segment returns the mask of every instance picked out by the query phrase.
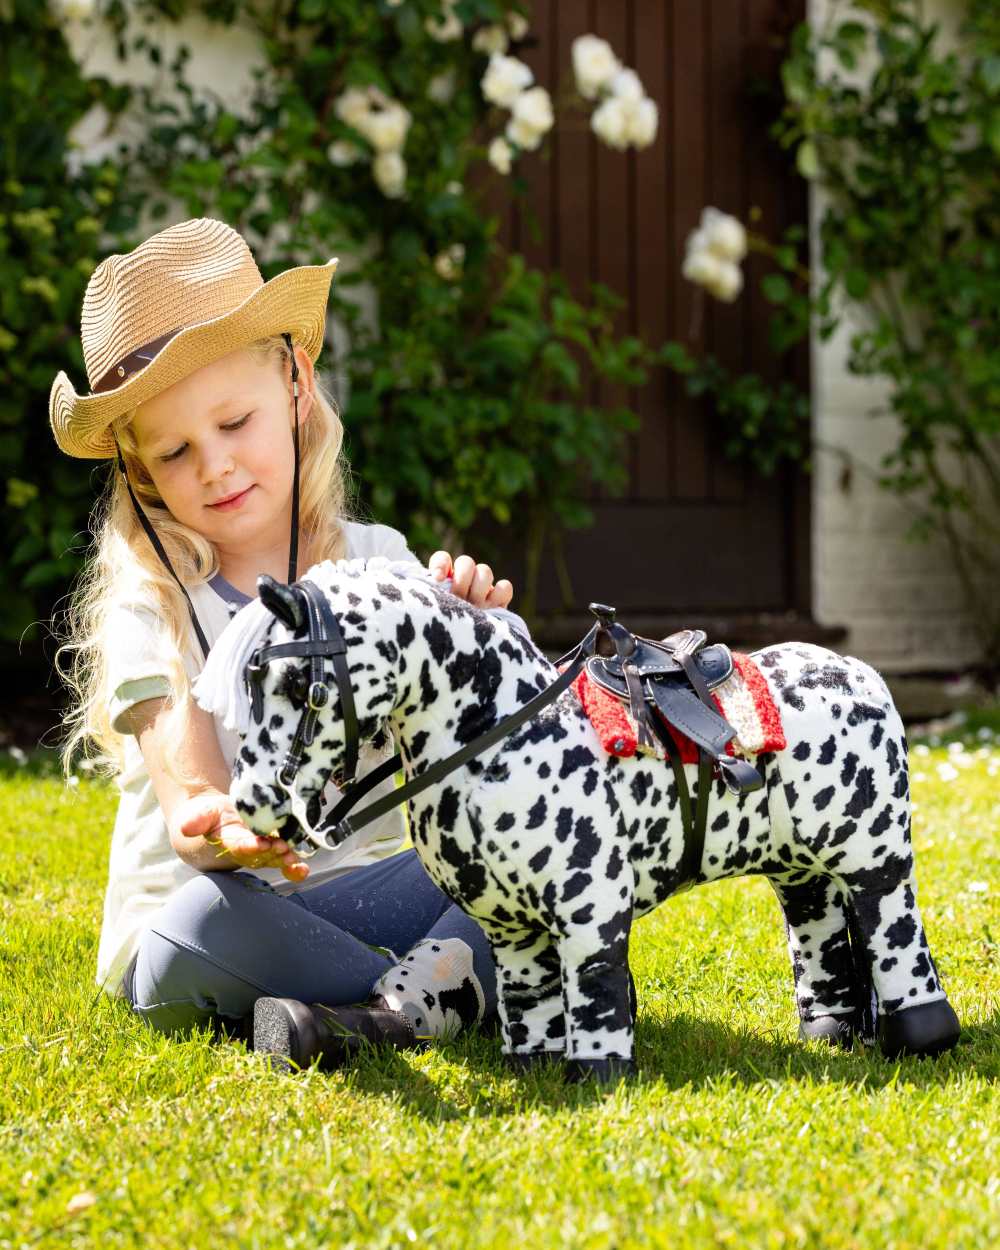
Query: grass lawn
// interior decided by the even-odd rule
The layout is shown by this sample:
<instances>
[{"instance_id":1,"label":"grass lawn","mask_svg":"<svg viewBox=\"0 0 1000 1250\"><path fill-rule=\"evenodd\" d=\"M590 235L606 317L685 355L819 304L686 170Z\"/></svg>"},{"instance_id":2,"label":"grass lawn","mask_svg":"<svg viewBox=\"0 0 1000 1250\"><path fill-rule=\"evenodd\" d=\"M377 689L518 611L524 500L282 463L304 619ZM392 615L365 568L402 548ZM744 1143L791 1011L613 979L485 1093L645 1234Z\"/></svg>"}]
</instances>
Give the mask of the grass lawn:
<instances>
[{"instance_id":1,"label":"grass lawn","mask_svg":"<svg viewBox=\"0 0 1000 1250\"><path fill-rule=\"evenodd\" d=\"M1000 916L1000 718L966 724L957 744L916 745L912 760L920 899L934 954L965 1029L957 1050L936 1061L885 1062L874 1050L843 1053L797 1043L791 977L775 898L762 879L728 881L679 897L636 925L632 959L639 992L638 1079L609 1092L563 1085L555 1072L514 1079L499 1063L499 1040L477 1035L425 1052L372 1057L346 1073L278 1076L239 1045L215 1045L206 1036L170 1043L147 1030L119 1003L96 997L92 981L115 791L86 780L67 788L47 764L0 763L0 1247L116 1246L455 1247L799 1246L984 1248L1000 1244L1000 1031L998 1027Z\"/></svg>"}]
</instances>

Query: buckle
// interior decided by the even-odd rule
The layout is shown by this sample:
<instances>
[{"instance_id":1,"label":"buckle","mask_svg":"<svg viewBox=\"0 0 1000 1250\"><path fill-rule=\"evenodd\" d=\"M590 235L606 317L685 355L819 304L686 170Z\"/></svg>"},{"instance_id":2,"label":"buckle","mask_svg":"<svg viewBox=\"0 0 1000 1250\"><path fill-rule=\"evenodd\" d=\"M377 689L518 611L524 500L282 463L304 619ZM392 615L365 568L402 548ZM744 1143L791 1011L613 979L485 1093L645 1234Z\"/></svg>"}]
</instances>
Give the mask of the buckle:
<instances>
[{"instance_id":1,"label":"buckle","mask_svg":"<svg viewBox=\"0 0 1000 1250\"><path fill-rule=\"evenodd\" d=\"M327 704L329 697L329 688L324 682L312 682L309 687L307 699L307 703L309 708L314 711L318 711Z\"/></svg>"},{"instance_id":2,"label":"buckle","mask_svg":"<svg viewBox=\"0 0 1000 1250\"><path fill-rule=\"evenodd\" d=\"M337 847L355 832L348 818L343 818L334 824L322 829L322 836L329 847Z\"/></svg>"}]
</instances>

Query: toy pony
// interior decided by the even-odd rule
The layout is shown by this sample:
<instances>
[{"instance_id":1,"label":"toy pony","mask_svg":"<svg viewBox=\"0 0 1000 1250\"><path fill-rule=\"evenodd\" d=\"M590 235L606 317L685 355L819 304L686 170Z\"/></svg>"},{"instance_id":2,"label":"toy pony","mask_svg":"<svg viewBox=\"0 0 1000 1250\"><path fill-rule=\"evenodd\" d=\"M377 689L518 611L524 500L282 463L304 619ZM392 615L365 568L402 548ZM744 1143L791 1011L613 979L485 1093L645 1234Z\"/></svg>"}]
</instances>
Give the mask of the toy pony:
<instances>
[{"instance_id":1,"label":"toy pony","mask_svg":"<svg viewBox=\"0 0 1000 1250\"><path fill-rule=\"evenodd\" d=\"M241 610L214 648L195 692L201 706L227 717L244 741L230 793L250 828L324 846L353 845L371 808L351 820L343 803L320 825L321 798L328 780L352 782L359 743L392 733L400 748L413 844L432 879L488 934L497 964L504 1051L516 1065L562 1056L580 1072L611 1080L634 1067L628 948L632 920L691 885L753 872L768 877L785 912L802 1036L842 1042L876 1034L884 1054L934 1054L954 1046L960 1030L932 960L916 899L905 735L885 683L869 665L813 645L792 642L769 646L744 659L743 692L754 684L780 717L783 748L743 751L731 728L719 735L704 686L737 678L723 648L697 666L703 636L679 655L618 627L607 611L561 674L519 631L452 596L408 567L377 560L319 564L292 587L261 577L258 600ZM570 679L600 676L640 721L640 740L658 701L668 710L655 727L662 753L609 754ZM677 726L686 724L701 746L699 764L684 763Z\"/></svg>"}]
</instances>

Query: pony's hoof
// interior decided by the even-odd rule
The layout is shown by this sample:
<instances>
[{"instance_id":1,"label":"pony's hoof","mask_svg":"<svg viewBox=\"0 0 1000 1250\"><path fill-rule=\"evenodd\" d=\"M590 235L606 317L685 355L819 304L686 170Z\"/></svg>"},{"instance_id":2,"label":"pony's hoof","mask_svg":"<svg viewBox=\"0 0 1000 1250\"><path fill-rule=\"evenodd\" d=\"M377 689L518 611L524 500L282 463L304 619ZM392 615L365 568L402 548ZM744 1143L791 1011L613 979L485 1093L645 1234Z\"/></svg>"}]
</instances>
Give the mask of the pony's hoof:
<instances>
[{"instance_id":1,"label":"pony's hoof","mask_svg":"<svg viewBox=\"0 0 1000 1250\"><path fill-rule=\"evenodd\" d=\"M855 1036L854 1018L852 1014L836 1015L820 1015L810 1020L801 1019L799 1026L799 1038L803 1041L825 1041L830 1045L848 1049L852 1047Z\"/></svg>"},{"instance_id":2,"label":"pony's hoof","mask_svg":"<svg viewBox=\"0 0 1000 1250\"><path fill-rule=\"evenodd\" d=\"M539 1068L550 1066L564 1060L564 1051L543 1051L511 1054L505 1053L502 1057L505 1064L514 1071L520 1073L527 1073Z\"/></svg>"},{"instance_id":3,"label":"pony's hoof","mask_svg":"<svg viewBox=\"0 0 1000 1250\"><path fill-rule=\"evenodd\" d=\"M890 1015L878 1017L878 1041L883 1054L890 1059L903 1055L930 1056L939 1054L954 1047L958 1040L961 1026L953 1009L946 999L902 1009Z\"/></svg>"},{"instance_id":4,"label":"pony's hoof","mask_svg":"<svg viewBox=\"0 0 1000 1250\"><path fill-rule=\"evenodd\" d=\"M601 1059L576 1058L567 1061L567 1075L570 1082L577 1083L590 1079L603 1084L612 1084L636 1075L637 1068L634 1059L613 1056Z\"/></svg>"}]
</instances>

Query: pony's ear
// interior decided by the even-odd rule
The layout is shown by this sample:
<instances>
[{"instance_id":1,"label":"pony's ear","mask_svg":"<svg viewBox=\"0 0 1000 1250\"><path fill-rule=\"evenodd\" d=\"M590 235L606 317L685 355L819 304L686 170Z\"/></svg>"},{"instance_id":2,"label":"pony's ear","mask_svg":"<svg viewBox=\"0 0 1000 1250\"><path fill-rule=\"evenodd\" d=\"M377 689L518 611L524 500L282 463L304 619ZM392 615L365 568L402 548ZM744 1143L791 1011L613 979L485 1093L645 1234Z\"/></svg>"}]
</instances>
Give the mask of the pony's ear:
<instances>
[{"instance_id":1,"label":"pony's ear","mask_svg":"<svg viewBox=\"0 0 1000 1250\"><path fill-rule=\"evenodd\" d=\"M294 631L302 628L305 623L305 610L301 599L293 588L278 582L268 574L260 574L257 579L258 594L262 602L281 622Z\"/></svg>"}]
</instances>

